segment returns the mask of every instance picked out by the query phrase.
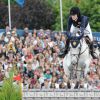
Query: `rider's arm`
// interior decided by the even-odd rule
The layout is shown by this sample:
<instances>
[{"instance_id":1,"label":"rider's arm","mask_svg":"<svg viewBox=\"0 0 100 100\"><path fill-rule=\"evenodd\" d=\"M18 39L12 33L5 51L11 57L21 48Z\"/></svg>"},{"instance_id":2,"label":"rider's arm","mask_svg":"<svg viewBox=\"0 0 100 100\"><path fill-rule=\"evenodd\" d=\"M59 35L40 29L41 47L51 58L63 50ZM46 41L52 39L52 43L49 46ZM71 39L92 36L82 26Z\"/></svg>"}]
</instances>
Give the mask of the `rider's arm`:
<instances>
[{"instance_id":1,"label":"rider's arm","mask_svg":"<svg viewBox=\"0 0 100 100\"><path fill-rule=\"evenodd\" d=\"M81 19L81 24L80 29L81 33L85 34L84 33L84 31L88 24L88 17L84 16L82 16Z\"/></svg>"}]
</instances>

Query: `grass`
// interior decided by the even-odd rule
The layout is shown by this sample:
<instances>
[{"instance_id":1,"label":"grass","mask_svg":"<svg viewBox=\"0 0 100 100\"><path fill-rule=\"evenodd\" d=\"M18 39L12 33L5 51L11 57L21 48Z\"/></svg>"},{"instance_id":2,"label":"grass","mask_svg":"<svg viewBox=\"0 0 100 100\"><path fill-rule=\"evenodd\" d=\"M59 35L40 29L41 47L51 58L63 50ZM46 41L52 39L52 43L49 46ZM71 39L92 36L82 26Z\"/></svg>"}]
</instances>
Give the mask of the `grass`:
<instances>
[{"instance_id":1,"label":"grass","mask_svg":"<svg viewBox=\"0 0 100 100\"><path fill-rule=\"evenodd\" d=\"M9 78L5 78L3 84L2 88L1 86L0 89L0 100L22 100L22 95L21 84L22 83L18 82L15 84L14 85L13 78L11 77Z\"/></svg>"}]
</instances>

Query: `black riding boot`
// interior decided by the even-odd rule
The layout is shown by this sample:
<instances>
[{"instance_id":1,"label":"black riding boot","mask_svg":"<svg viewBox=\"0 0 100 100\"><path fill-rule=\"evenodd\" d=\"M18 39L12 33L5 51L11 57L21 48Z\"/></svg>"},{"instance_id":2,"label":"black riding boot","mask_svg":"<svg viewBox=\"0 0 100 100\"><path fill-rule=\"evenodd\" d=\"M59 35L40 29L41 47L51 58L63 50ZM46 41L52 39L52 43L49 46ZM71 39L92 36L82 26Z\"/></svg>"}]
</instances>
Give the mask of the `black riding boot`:
<instances>
[{"instance_id":1,"label":"black riding boot","mask_svg":"<svg viewBox=\"0 0 100 100\"><path fill-rule=\"evenodd\" d=\"M88 44L88 45L90 52L91 55L93 59L97 59L97 58L94 54L93 46L93 42L91 42L89 38L85 37L87 38L85 39L87 44Z\"/></svg>"},{"instance_id":2,"label":"black riding boot","mask_svg":"<svg viewBox=\"0 0 100 100\"><path fill-rule=\"evenodd\" d=\"M90 45L90 49L89 47L90 51L90 55L91 54L93 59L97 59L98 58L94 55L93 44L92 42Z\"/></svg>"},{"instance_id":3,"label":"black riding boot","mask_svg":"<svg viewBox=\"0 0 100 100\"><path fill-rule=\"evenodd\" d=\"M70 40L68 39L67 38L65 46L65 50L63 52L60 56L60 57L64 58L65 56L68 52Z\"/></svg>"}]
</instances>

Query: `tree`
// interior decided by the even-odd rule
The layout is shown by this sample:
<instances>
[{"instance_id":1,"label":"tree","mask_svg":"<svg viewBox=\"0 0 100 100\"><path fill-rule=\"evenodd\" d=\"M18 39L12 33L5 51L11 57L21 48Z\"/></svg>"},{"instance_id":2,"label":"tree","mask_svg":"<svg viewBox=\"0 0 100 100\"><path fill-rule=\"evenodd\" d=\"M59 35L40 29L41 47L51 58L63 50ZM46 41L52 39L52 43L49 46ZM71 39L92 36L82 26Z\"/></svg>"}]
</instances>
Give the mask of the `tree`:
<instances>
[{"instance_id":1,"label":"tree","mask_svg":"<svg viewBox=\"0 0 100 100\"><path fill-rule=\"evenodd\" d=\"M67 20L69 15L69 11L71 7L76 6L77 6L81 9L81 13L84 15L88 16L89 18L89 22L92 29L92 31L100 31L100 27L99 29L100 25L100 1L98 0L91 0L93 1L89 0L62 0L63 4L63 16L64 30L66 30L67 26ZM53 25L53 29L58 30L60 30L60 17L59 8L60 10L59 5L59 0L57 0L57 4L55 6L54 4L54 9L56 16L55 22L57 22Z\"/></svg>"},{"instance_id":2,"label":"tree","mask_svg":"<svg viewBox=\"0 0 100 100\"><path fill-rule=\"evenodd\" d=\"M100 29L99 26L100 28L100 1L98 0L91 0L93 1L89 0L81 0L78 6L80 7L83 14L88 16L89 17L89 21L92 29L92 31L98 31L99 33Z\"/></svg>"},{"instance_id":3,"label":"tree","mask_svg":"<svg viewBox=\"0 0 100 100\"><path fill-rule=\"evenodd\" d=\"M11 5L11 14L12 24L13 28L15 26L18 28L22 28L26 26L27 26L31 29L35 28L40 29L41 27L45 29L49 28L50 30L53 23L54 25L54 17L53 12L51 8L53 8L45 1L47 0L26 0L25 4L23 8L19 7L19 5L15 4L17 3ZM5 22L3 22L3 24L5 23L8 22L8 15L7 4L6 4L2 6L6 8L6 9L5 13L4 10L2 10L1 15L2 17L3 15L2 19L6 17L6 18ZM1 23L2 25L2 22Z\"/></svg>"},{"instance_id":4,"label":"tree","mask_svg":"<svg viewBox=\"0 0 100 100\"><path fill-rule=\"evenodd\" d=\"M62 4L63 18L63 22L64 30L66 30L67 26L67 20L69 15L69 11L71 7L76 5L76 4L75 0L62 0ZM59 31L61 26L60 25L60 4L59 0L55 0L57 1L55 5L54 6L54 10L56 15L54 16L56 16L55 23L53 26L53 30L54 29Z\"/></svg>"},{"instance_id":5,"label":"tree","mask_svg":"<svg viewBox=\"0 0 100 100\"><path fill-rule=\"evenodd\" d=\"M4 3L0 2L0 12L2 12L2 14L0 13L0 27L3 27L2 23L4 22L5 18L3 16L5 14L6 10L5 11L6 7L4 7ZM2 11L3 11L3 12Z\"/></svg>"},{"instance_id":6,"label":"tree","mask_svg":"<svg viewBox=\"0 0 100 100\"><path fill-rule=\"evenodd\" d=\"M15 3L15 0L11 0L11 8L12 22L12 26L17 26L18 28L22 28L26 26L26 25L29 26L30 29L35 28L39 29L39 28L43 27L45 29L47 28L58 31L60 30L60 7L59 0L24 0L26 1L24 7L22 8ZM76 6L78 6L81 10L82 14L83 14L89 17L89 22L91 26L93 32L94 31L100 31L100 1L98 0L66 0L62 0L63 14L63 18L64 30L66 30L67 26L67 20L69 15L69 11L71 7ZM7 0L0 0L0 27L4 28L5 25L8 20Z\"/></svg>"}]
</instances>

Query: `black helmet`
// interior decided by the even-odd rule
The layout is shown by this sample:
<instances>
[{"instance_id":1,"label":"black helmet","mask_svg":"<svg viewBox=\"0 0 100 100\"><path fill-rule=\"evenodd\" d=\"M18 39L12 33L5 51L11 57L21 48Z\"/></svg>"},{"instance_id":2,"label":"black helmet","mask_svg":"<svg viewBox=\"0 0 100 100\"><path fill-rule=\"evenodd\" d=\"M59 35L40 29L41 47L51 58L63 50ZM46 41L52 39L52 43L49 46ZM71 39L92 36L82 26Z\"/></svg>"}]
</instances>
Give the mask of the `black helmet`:
<instances>
[{"instance_id":1,"label":"black helmet","mask_svg":"<svg viewBox=\"0 0 100 100\"><path fill-rule=\"evenodd\" d=\"M70 15L75 15L76 13L79 18L81 14L80 12L80 9L77 7L72 7L70 10Z\"/></svg>"}]
</instances>

